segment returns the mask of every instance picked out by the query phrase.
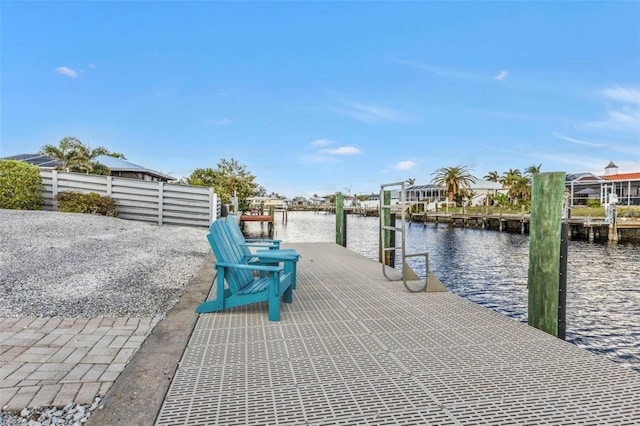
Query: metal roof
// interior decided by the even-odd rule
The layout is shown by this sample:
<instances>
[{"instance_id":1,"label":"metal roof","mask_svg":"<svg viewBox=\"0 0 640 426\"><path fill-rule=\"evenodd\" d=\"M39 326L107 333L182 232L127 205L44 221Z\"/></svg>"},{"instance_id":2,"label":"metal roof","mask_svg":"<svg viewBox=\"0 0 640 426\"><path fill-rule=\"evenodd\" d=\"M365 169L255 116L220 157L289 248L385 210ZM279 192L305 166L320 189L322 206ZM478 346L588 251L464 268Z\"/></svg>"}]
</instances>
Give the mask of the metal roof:
<instances>
[{"instance_id":1,"label":"metal roof","mask_svg":"<svg viewBox=\"0 0 640 426\"><path fill-rule=\"evenodd\" d=\"M112 171L119 172L134 172L143 173L168 180L175 180L175 178L171 176L145 167L122 159L104 155L96 156L95 160L108 168ZM55 168L61 166L61 162L47 155L37 154L20 154L3 158L7 160L14 160L21 161L38 166L42 168Z\"/></svg>"},{"instance_id":2,"label":"metal roof","mask_svg":"<svg viewBox=\"0 0 640 426\"><path fill-rule=\"evenodd\" d=\"M7 160L13 160L25 162L34 165L38 166L42 168L54 168L59 166L62 164L60 161L53 158L47 155L37 154L20 154L12 156L1 158Z\"/></svg>"}]
</instances>

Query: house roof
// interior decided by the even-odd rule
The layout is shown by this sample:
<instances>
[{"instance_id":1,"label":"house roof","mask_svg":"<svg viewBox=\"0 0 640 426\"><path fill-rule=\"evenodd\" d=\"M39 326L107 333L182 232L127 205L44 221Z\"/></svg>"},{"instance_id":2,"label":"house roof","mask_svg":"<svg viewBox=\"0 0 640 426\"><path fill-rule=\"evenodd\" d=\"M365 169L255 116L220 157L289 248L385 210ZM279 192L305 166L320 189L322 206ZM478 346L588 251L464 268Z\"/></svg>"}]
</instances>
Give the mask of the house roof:
<instances>
[{"instance_id":1,"label":"house roof","mask_svg":"<svg viewBox=\"0 0 640 426\"><path fill-rule=\"evenodd\" d=\"M600 176L600 178L611 181L614 180L618 181L621 180L640 180L640 172L635 172L633 173L627 173L611 175Z\"/></svg>"},{"instance_id":2,"label":"house roof","mask_svg":"<svg viewBox=\"0 0 640 426\"><path fill-rule=\"evenodd\" d=\"M152 176L163 178L169 180L175 180L175 178L165 174L122 159L104 155L96 156L95 160L107 167L112 171L125 172L134 172L145 173Z\"/></svg>"},{"instance_id":3,"label":"house roof","mask_svg":"<svg viewBox=\"0 0 640 426\"><path fill-rule=\"evenodd\" d=\"M567 174L565 178L565 182L573 182L594 183L598 183L602 181L602 177L599 177L591 173L576 173L574 174Z\"/></svg>"},{"instance_id":4,"label":"house roof","mask_svg":"<svg viewBox=\"0 0 640 426\"><path fill-rule=\"evenodd\" d=\"M145 173L152 176L162 178L168 180L175 180L175 178L173 177L122 159L103 155L95 157L95 160L107 167L112 171L123 172L134 172ZM47 155L37 154L20 154L3 158L7 160L16 160L21 161L38 166L42 168L55 168L61 165L61 162Z\"/></svg>"},{"instance_id":5,"label":"house roof","mask_svg":"<svg viewBox=\"0 0 640 426\"><path fill-rule=\"evenodd\" d=\"M61 165L60 161L46 155L38 154L20 154L2 158L8 160L15 160L24 162L44 168L53 168L57 167Z\"/></svg>"}]
</instances>

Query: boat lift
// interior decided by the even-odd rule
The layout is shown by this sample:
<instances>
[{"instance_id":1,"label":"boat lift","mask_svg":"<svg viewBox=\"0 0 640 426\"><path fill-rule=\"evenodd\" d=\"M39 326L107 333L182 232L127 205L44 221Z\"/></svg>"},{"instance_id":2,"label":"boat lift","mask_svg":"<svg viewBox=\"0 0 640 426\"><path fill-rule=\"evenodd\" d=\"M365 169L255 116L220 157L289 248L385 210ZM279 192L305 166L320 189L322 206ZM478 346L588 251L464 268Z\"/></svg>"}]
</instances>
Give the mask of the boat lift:
<instances>
[{"instance_id":1,"label":"boat lift","mask_svg":"<svg viewBox=\"0 0 640 426\"><path fill-rule=\"evenodd\" d=\"M406 248L406 227L407 203L404 182L399 182L381 185L380 194L380 251L382 258L382 263L383 275L390 281L397 281L402 280L405 287L409 292L422 292L427 290L427 284L429 277L429 260L427 252L421 253L414 253L408 254ZM413 271L406 261L410 257L424 257L425 267L425 279L423 280ZM395 265L387 266L384 261L389 257L394 258L391 254L395 254L400 251L401 263L401 277L389 273L392 267L395 271ZM391 197L385 197L386 192L389 194L395 191L399 191L400 203L396 205L391 205L390 202ZM392 210L400 212L400 227L397 226L397 216L395 223L391 223ZM400 233L400 247L396 246L397 235L395 233ZM385 199L388 199L389 204L385 204Z\"/></svg>"}]
</instances>

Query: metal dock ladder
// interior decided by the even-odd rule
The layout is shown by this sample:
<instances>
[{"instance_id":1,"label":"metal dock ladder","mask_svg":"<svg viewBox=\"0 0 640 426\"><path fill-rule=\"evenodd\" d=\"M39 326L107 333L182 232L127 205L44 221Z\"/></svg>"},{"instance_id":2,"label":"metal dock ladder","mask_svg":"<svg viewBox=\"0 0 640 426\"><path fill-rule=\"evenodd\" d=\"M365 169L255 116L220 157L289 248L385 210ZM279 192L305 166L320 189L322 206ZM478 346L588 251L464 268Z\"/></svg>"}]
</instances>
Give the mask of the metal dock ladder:
<instances>
[{"instance_id":1,"label":"metal dock ladder","mask_svg":"<svg viewBox=\"0 0 640 426\"><path fill-rule=\"evenodd\" d=\"M406 201L406 195L404 182L399 182L381 185L380 194L380 249L383 273L386 278L391 281L397 281L402 280L406 289L411 292L419 292L426 291L429 272L429 261L427 252L407 254L406 247L406 218L408 205ZM406 261L408 257L421 257L424 256L425 268L425 277L423 281L411 268ZM385 259L395 259L395 253L400 250L402 270L399 278L396 273L392 278L388 272L389 267L385 263ZM397 205L391 205L391 194L396 191L399 191L400 203ZM397 216L395 222L390 219L393 217L392 209L397 211L398 207L400 215L400 227L397 226ZM400 248L396 246L397 235L394 233L400 233L400 239L401 243Z\"/></svg>"}]
</instances>

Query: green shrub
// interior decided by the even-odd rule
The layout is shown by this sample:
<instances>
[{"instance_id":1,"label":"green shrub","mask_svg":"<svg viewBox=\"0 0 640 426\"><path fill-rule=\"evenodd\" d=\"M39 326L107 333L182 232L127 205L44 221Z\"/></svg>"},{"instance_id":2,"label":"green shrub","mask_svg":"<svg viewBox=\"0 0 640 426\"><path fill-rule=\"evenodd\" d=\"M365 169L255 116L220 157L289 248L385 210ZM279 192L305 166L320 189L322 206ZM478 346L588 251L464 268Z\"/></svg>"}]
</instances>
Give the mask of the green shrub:
<instances>
[{"instance_id":1,"label":"green shrub","mask_svg":"<svg viewBox=\"0 0 640 426\"><path fill-rule=\"evenodd\" d=\"M600 207L601 205L600 200L596 199L589 199L586 201L586 205L589 207Z\"/></svg>"},{"instance_id":2,"label":"green shrub","mask_svg":"<svg viewBox=\"0 0 640 426\"><path fill-rule=\"evenodd\" d=\"M39 167L21 161L11 160L0 160L0 208L7 209L38 210L42 210L42 194L44 189Z\"/></svg>"},{"instance_id":3,"label":"green shrub","mask_svg":"<svg viewBox=\"0 0 640 426\"><path fill-rule=\"evenodd\" d=\"M116 217L118 216L117 201L110 197L101 195L94 192L86 194L69 191L61 192L55 197L58 211L74 213L85 213Z\"/></svg>"},{"instance_id":4,"label":"green shrub","mask_svg":"<svg viewBox=\"0 0 640 426\"><path fill-rule=\"evenodd\" d=\"M636 217L636 218L640 217L640 208L632 207L619 207L617 212L619 217L632 217L630 218Z\"/></svg>"}]
</instances>

